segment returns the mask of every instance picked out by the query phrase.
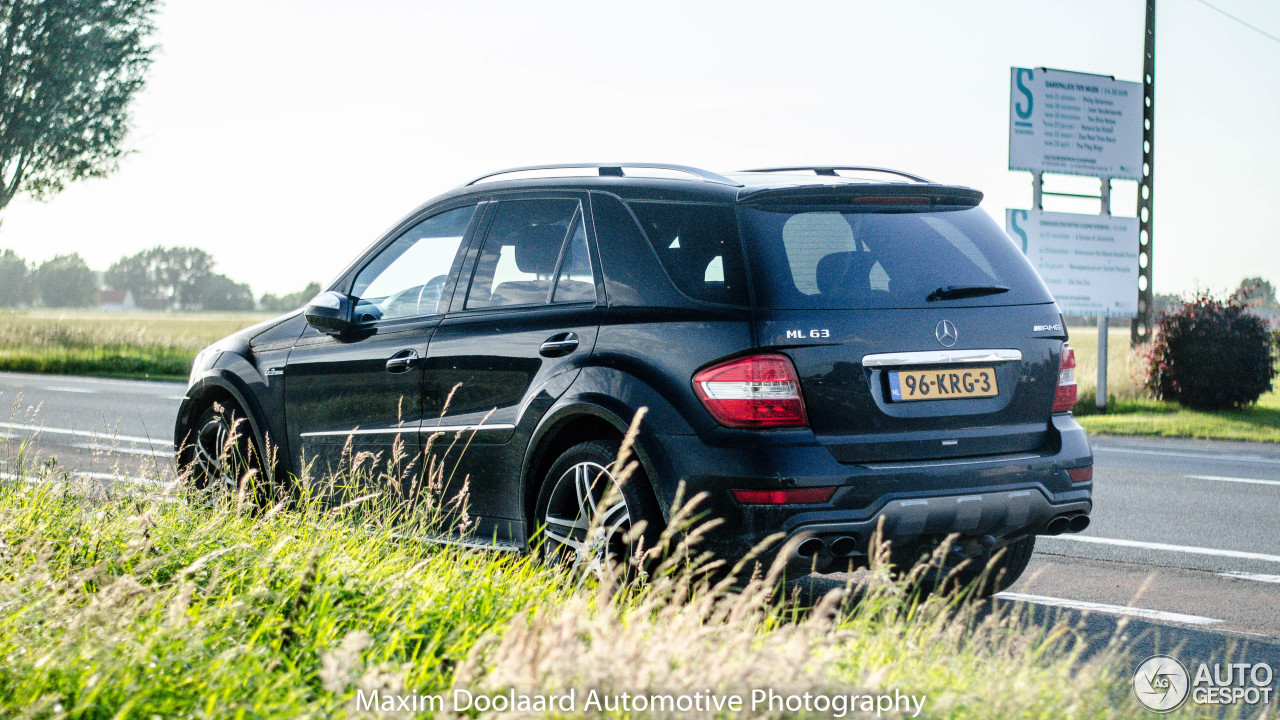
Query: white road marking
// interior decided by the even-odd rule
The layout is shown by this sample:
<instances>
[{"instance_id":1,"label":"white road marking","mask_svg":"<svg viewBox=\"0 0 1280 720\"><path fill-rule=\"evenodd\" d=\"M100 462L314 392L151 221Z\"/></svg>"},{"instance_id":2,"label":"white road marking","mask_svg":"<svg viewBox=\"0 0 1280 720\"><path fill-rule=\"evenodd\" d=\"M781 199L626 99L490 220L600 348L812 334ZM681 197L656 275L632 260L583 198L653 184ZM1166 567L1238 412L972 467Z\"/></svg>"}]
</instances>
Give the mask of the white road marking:
<instances>
[{"instance_id":1,"label":"white road marking","mask_svg":"<svg viewBox=\"0 0 1280 720\"><path fill-rule=\"evenodd\" d=\"M99 480L120 481L138 485L163 486L169 485L168 481L120 475L116 473L79 471L81 472L72 472L72 476Z\"/></svg>"},{"instance_id":2,"label":"white road marking","mask_svg":"<svg viewBox=\"0 0 1280 720\"><path fill-rule=\"evenodd\" d=\"M1099 446L1092 449L1096 452L1112 452L1169 457L1178 457L1204 459L1237 462L1248 462L1280 465L1280 458L1269 458L1253 455L1227 455L1200 453L1182 452L1162 450L1145 450L1134 448L1127 448Z\"/></svg>"},{"instance_id":3,"label":"white road marking","mask_svg":"<svg viewBox=\"0 0 1280 720\"><path fill-rule=\"evenodd\" d=\"M107 453L141 455L154 457L173 458L174 452L167 450L155 450L140 448L114 446L92 443L80 443L72 445L74 447Z\"/></svg>"},{"instance_id":4,"label":"white road marking","mask_svg":"<svg viewBox=\"0 0 1280 720\"><path fill-rule=\"evenodd\" d=\"M1185 475L1184 477L1191 479L1239 483L1272 486L1276 486L1280 487L1280 480L1268 480L1245 478L1204 475Z\"/></svg>"},{"instance_id":5,"label":"white road marking","mask_svg":"<svg viewBox=\"0 0 1280 720\"><path fill-rule=\"evenodd\" d=\"M1229 571L1229 572L1218 573L1219 575L1232 578L1267 583L1280 584L1280 575L1273 575L1254 573Z\"/></svg>"},{"instance_id":6,"label":"white road marking","mask_svg":"<svg viewBox=\"0 0 1280 720\"><path fill-rule=\"evenodd\" d=\"M1169 544L1162 543L1076 535L1057 535L1054 539L1094 544L1098 544L1191 554L1280 563L1280 555L1272 555L1259 553Z\"/></svg>"},{"instance_id":7,"label":"white road marking","mask_svg":"<svg viewBox=\"0 0 1280 720\"><path fill-rule=\"evenodd\" d=\"M57 392L94 394L98 391L86 388L64 387L47 387L43 390Z\"/></svg>"},{"instance_id":8,"label":"white road marking","mask_svg":"<svg viewBox=\"0 0 1280 720\"><path fill-rule=\"evenodd\" d=\"M151 438L137 436L123 435L101 432L88 431L24 424L0 422L0 428L51 434L67 435L102 440L108 440L126 443L138 443L156 447L171 447L172 443L165 441L158 441Z\"/></svg>"},{"instance_id":9,"label":"white road marking","mask_svg":"<svg viewBox=\"0 0 1280 720\"><path fill-rule=\"evenodd\" d=\"M71 477L85 478L89 479L117 481L138 485L166 487L170 486L172 482L152 479L125 476L114 473L77 471L70 473ZM38 484L50 481L49 478L21 475L5 472L0 472L0 480L16 480L32 484Z\"/></svg>"},{"instance_id":10,"label":"white road marking","mask_svg":"<svg viewBox=\"0 0 1280 720\"><path fill-rule=\"evenodd\" d=\"M1157 621L1196 625L1204 625L1221 624L1223 620L1194 615L1123 606L1098 603L1011 592L1002 592L995 595L997 598L1079 610L1083 611L1130 616Z\"/></svg>"}]
</instances>

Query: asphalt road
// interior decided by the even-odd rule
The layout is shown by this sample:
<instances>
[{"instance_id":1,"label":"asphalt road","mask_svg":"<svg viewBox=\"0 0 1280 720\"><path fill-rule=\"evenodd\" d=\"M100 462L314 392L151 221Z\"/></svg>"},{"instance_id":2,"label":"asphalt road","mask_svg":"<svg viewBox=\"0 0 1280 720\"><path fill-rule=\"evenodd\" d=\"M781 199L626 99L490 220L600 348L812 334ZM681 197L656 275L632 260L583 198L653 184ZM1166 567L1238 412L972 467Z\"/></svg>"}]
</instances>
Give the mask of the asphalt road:
<instances>
[{"instance_id":1,"label":"asphalt road","mask_svg":"<svg viewBox=\"0 0 1280 720\"><path fill-rule=\"evenodd\" d=\"M1094 651L1120 637L1140 659L1153 651L1175 649L1186 662L1230 659L1265 660L1280 672L1280 446L1232 442L1095 437L1095 503L1092 526L1083 534L1040 538L1028 573L996 603L1024 603L1034 620L1064 616L1079 620ZM10 463L19 442L33 442L41 457L57 457L59 465L88 476L144 483L172 473L171 427L184 387L180 384L0 373L0 402L13 409L7 422L0 422L0 436L7 438L0 459ZM6 466L5 475L21 474Z\"/></svg>"}]
</instances>

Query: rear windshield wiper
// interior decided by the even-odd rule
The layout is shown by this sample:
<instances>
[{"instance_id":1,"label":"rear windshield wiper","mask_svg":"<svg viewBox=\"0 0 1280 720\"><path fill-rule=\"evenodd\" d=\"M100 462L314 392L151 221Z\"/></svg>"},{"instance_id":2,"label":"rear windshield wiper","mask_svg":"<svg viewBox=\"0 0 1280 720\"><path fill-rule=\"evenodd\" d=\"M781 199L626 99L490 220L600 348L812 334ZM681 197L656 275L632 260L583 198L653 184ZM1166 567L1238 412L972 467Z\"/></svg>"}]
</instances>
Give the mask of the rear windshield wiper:
<instances>
[{"instance_id":1,"label":"rear windshield wiper","mask_svg":"<svg viewBox=\"0 0 1280 720\"><path fill-rule=\"evenodd\" d=\"M993 285L950 285L937 288L925 298L927 302L984 296L1002 293L1009 291L1009 287Z\"/></svg>"}]
</instances>

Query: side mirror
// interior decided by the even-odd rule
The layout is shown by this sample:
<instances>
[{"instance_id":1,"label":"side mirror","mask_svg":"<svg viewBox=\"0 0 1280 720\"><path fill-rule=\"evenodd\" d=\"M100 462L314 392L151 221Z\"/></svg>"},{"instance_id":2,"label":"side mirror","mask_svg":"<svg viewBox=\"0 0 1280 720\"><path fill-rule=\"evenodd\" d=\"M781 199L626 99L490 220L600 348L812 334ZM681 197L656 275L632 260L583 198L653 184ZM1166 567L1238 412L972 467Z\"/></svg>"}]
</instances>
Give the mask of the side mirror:
<instances>
[{"instance_id":1,"label":"side mirror","mask_svg":"<svg viewBox=\"0 0 1280 720\"><path fill-rule=\"evenodd\" d=\"M349 296L335 291L327 291L321 293L311 300L304 309L304 316L309 325L327 333L340 334L348 330L352 325L352 301Z\"/></svg>"}]
</instances>

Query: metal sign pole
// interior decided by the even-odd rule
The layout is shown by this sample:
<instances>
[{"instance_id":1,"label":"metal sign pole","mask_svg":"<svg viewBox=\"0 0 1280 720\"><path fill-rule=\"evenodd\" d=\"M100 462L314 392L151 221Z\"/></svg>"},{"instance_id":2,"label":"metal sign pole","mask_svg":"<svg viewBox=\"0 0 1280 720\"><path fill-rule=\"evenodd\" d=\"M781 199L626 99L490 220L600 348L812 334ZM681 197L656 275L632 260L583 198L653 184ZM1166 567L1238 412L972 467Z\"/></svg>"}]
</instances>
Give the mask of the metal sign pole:
<instances>
[{"instance_id":1,"label":"metal sign pole","mask_svg":"<svg viewBox=\"0 0 1280 720\"><path fill-rule=\"evenodd\" d=\"M1139 285L1138 314L1131 326L1131 343L1135 345L1149 340L1154 318L1153 268L1153 215L1154 181L1155 37L1155 0L1146 0L1143 88L1143 132L1142 177L1139 183L1137 205L1139 224Z\"/></svg>"},{"instance_id":2,"label":"metal sign pole","mask_svg":"<svg viewBox=\"0 0 1280 720\"><path fill-rule=\"evenodd\" d=\"M1104 314L1097 318L1097 377L1095 399L1095 407L1099 412L1106 413L1108 397L1107 390L1108 359L1109 317ZM1111 180L1107 178L1101 178L1100 185L1101 216L1110 216L1111 212L1110 208Z\"/></svg>"}]
</instances>

